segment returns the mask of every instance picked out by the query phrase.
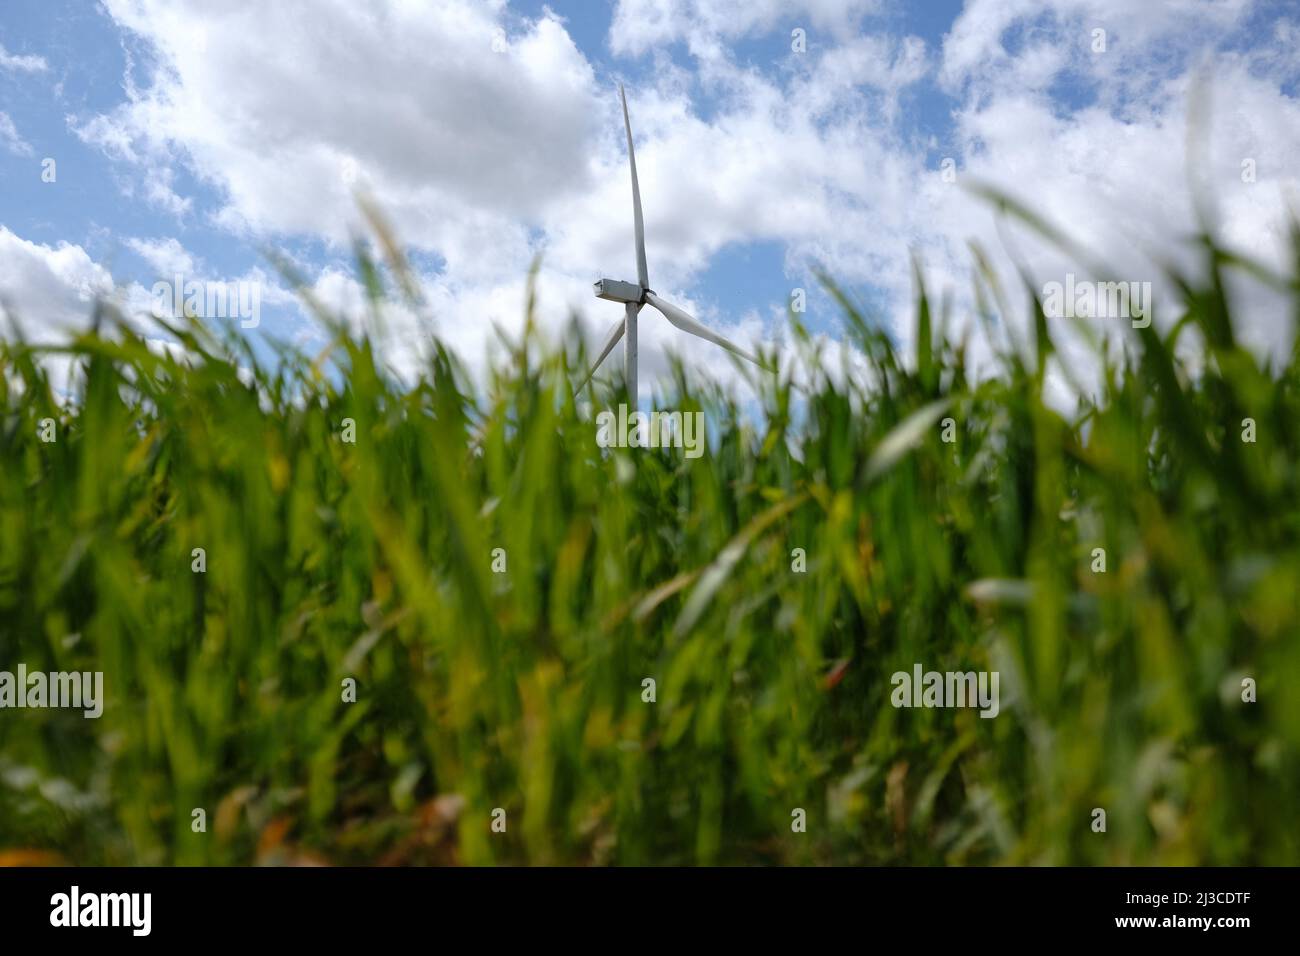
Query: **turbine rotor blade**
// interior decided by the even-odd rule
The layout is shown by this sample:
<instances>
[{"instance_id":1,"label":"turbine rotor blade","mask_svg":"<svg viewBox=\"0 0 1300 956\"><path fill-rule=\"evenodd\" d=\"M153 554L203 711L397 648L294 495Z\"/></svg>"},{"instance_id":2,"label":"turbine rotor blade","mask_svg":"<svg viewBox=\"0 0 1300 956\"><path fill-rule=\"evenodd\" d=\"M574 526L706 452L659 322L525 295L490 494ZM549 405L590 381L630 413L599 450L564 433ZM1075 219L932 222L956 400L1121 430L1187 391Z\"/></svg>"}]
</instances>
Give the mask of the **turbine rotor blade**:
<instances>
[{"instance_id":1,"label":"turbine rotor blade","mask_svg":"<svg viewBox=\"0 0 1300 956\"><path fill-rule=\"evenodd\" d=\"M575 390L580 392L590 381L600 365L623 336L625 328L625 319L620 319L610 332L590 370Z\"/></svg>"},{"instance_id":2,"label":"turbine rotor blade","mask_svg":"<svg viewBox=\"0 0 1300 956\"><path fill-rule=\"evenodd\" d=\"M670 323L682 330L711 342L763 368L768 367L756 357L700 323L683 310L664 300L652 292L646 292L646 301L664 315Z\"/></svg>"},{"instance_id":3,"label":"turbine rotor blade","mask_svg":"<svg viewBox=\"0 0 1300 956\"><path fill-rule=\"evenodd\" d=\"M620 94L625 124L628 154L630 166L633 198L635 239L637 259L638 280L643 289L649 288L645 248L643 218L630 123L625 95L622 84L620 84Z\"/></svg>"}]
</instances>

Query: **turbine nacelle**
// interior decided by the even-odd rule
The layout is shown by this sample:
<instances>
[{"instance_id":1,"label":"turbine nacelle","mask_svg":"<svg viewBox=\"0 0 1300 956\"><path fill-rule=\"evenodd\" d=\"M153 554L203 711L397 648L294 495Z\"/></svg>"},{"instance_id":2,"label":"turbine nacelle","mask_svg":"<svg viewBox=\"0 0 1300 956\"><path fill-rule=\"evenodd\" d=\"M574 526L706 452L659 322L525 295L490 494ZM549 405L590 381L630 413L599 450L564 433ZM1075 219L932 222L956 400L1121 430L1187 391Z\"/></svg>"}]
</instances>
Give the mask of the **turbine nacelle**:
<instances>
[{"instance_id":1,"label":"turbine nacelle","mask_svg":"<svg viewBox=\"0 0 1300 956\"><path fill-rule=\"evenodd\" d=\"M594 283L595 295L599 298L615 302L639 304L643 302L644 290L637 284L624 281L602 278Z\"/></svg>"}]
</instances>

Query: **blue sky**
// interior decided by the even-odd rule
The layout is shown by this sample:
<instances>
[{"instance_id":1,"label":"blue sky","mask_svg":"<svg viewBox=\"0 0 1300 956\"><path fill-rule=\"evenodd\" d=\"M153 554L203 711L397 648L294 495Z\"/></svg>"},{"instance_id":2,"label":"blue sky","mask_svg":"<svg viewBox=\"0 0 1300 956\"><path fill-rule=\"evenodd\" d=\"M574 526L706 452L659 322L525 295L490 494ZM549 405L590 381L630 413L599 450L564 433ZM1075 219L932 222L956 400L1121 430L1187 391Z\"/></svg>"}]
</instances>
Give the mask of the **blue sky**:
<instances>
[{"instance_id":1,"label":"blue sky","mask_svg":"<svg viewBox=\"0 0 1300 956\"><path fill-rule=\"evenodd\" d=\"M938 171L950 156L960 179L981 178L1017 192L1143 279L1155 269L1134 252L1187 235L1191 224L1183 152L1187 83L1195 66L1207 67L1218 110L1205 167L1222 197L1222 228L1251 254L1276 262L1286 194L1297 185L1300 15L1290 3L1209 0L1138 4L1109 0L934 0L669 0L468 2L356 4L338 0L206 4L187 0L6 0L0 15L0 305L43 333L64 330L107 288L138 309L154 280L183 266L189 279L265 283L260 327L248 332L312 341L315 328L267 263L266 249L287 253L324 299L345 309L356 301L348 241L364 231L351 197L358 184L387 211L413 254L436 327L474 362L492 341L491 322L518 327L527 262L541 254L543 325L555 331L577 309L597 340L618 312L589 294L592 279L634 277L629 189L615 89L627 83L646 210L651 284L733 339L778 342L792 289L810 290L809 324L835 347L841 323L808 272L819 263L869 303L902 346L910 342L910 253L921 256L934 283L969 304L969 239L988 245L1010 269L1006 227ZM398 367L414 367L428 338L414 317L397 318L387 344ZM652 380L679 333L642 321L645 359ZM1025 235L1011 240L1045 280L1072 266ZM1281 327L1261 298L1260 347L1274 347ZM1258 165L1259 177L1245 190L1238 171L1245 157ZM794 28L806 31L807 52L791 51ZM57 162L56 182L41 181L44 159Z\"/></svg>"}]
</instances>

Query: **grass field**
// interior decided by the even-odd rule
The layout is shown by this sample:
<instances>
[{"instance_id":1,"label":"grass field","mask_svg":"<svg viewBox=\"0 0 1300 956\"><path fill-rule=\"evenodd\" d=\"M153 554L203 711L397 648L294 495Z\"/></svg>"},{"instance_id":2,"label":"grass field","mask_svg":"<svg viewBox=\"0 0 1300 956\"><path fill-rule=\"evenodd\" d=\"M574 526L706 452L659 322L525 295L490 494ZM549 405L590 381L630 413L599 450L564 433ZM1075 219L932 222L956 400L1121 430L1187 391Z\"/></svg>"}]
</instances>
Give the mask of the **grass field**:
<instances>
[{"instance_id":1,"label":"grass field","mask_svg":"<svg viewBox=\"0 0 1300 956\"><path fill-rule=\"evenodd\" d=\"M757 374L758 417L720 385L678 373L657 405L707 413L712 442L697 461L676 450L603 450L573 384L586 359L528 335L479 390L440 344L418 384L399 384L340 318L321 314L334 340L328 353L260 361L242 338L187 323L174 328L190 359L157 352L104 309L100 334L86 333L67 349L84 370L74 397L52 392L40 351L12 336L4 343L0 491L0 669L103 671L106 703L97 721L70 710L0 710L0 861L100 863L401 863L1292 864L1300 859L1300 642L1300 355L1276 355L1267 369L1238 345L1222 270L1251 268L1206 241L1203 269L1180 278L1187 314L1173 329L1132 331L1126 359L1106 359L1102 396L1063 416L1042 398L1057 323L1039 316L1032 339L1005 344L998 376L976 381L924 292L917 295L920 347L904 357L845 299L844 333L874 371L836 386L794 323L810 383L804 394ZM1001 713L891 707L891 673L989 669L1001 675ZM1291 276L1255 276L1289 291L1300 324L1300 233ZM359 259L378 311L392 267ZM1174 356L1178 337L1203 343L1195 374ZM1000 294L986 272L978 287L994 315ZM607 382L595 389L597 409L619 402ZM1106 832L1093 832L1094 807L1107 810ZM1257 701L1243 702L1243 677L1256 681ZM806 832L792 832L794 809L806 811Z\"/></svg>"}]
</instances>

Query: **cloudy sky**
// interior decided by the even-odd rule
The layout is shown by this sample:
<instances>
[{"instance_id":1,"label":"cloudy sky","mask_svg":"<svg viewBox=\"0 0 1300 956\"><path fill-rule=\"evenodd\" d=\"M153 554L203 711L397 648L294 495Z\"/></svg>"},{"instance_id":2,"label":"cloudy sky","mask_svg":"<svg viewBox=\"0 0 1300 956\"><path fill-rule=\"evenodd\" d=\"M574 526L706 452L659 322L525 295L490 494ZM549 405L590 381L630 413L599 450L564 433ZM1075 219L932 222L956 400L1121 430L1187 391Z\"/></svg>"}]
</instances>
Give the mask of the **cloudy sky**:
<instances>
[{"instance_id":1,"label":"cloudy sky","mask_svg":"<svg viewBox=\"0 0 1300 956\"><path fill-rule=\"evenodd\" d=\"M541 320L554 331L576 310L596 341L618 317L618 306L591 296L595 277L635 278L628 176L616 85L626 83L643 192L651 286L740 342L780 341L792 289L808 289L808 325L835 341L843 326L810 272L820 266L854 291L905 348L911 344L911 253L969 321L972 239L985 244L1008 275L1019 258L1041 284L1080 266L999 219L964 186L983 179L1022 198L1135 281L1160 281L1153 259L1187 260L1183 244L1194 227L1189 176L1215 197L1217 229L1237 248L1281 266L1287 202L1300 209L1300 9L1293 0L553 0L222 0L2 0L0 14L0 307L45 337L86 324L92 296L112 293L141 308L156 278L263 282L261 326L246 333L310 342L320 334L268 262L267 249L290 257L324 300L343 307L357 300L349 243L362 229L354 195L372 195L409 248L435 328L474 364L495 332L522 326L525 272L540 253ZM643 391L664 368L664 349L683 348L722 371L731 365L646 312L641 325ZM1261 350L1279 347L1289 332L1280 305L1260 289L1241 289L1250 302L1248 339ZM428 338L419 321L398 313L385 344L395 368L413 368ZM1188 104L1200 76L1208 120L1189 173Z\"/></svg>"}]
</instances>

